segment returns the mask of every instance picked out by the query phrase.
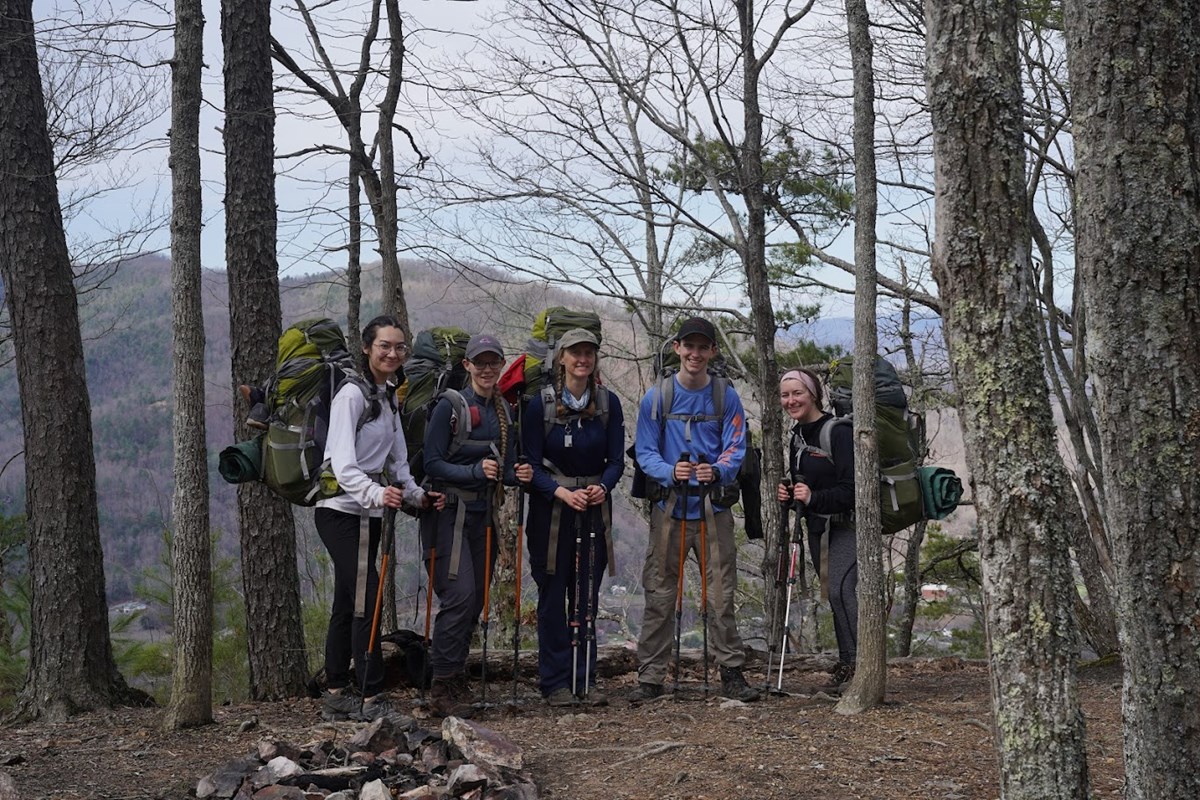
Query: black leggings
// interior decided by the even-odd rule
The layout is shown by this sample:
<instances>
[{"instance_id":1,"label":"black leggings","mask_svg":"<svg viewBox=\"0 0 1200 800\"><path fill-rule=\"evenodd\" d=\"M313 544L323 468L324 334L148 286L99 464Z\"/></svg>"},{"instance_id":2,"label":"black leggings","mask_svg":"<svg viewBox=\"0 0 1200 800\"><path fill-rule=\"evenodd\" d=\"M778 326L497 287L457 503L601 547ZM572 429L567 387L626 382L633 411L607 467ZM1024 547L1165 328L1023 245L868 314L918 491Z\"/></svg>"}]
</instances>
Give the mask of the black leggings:
<instances>
[{"instance_id":1,"label":"black leggings","mask_svg":"<svg viewBox=\"0 0 1200 800\"><path fill-rule=\"evenodd\" d=\"M370 633L373 606L379 583L376 561L381 533L381 518L371 517L369 523L369 549L366 604L363 616L354 616L355 596L358 574L360 516L327 508L317 508L315 512L316 529L332 560L334 573L333 603L325 642L325 667L327 684L332 690L349 686L351 657L360 673L366 663L366 683L361 673L357 676L364 695L369 697L379 692L384 682L384 672L381 648L378 644L368 660L366 654Z\"/></svg>"},{"instance_id":2,"label":"black leggings","mask_svg":"<svg viewBox=\"0 0 1200 800\"><path fill-rule=\"evenodd\" d=\"M828 591L840 661L849 664L854 664L856 659L858 626L856 540L855 528L832 526L829 536L829 562L827 571ZM809 533L809 545L814 567L820 575L820 534Z\"/></svg>"}]
</instances>

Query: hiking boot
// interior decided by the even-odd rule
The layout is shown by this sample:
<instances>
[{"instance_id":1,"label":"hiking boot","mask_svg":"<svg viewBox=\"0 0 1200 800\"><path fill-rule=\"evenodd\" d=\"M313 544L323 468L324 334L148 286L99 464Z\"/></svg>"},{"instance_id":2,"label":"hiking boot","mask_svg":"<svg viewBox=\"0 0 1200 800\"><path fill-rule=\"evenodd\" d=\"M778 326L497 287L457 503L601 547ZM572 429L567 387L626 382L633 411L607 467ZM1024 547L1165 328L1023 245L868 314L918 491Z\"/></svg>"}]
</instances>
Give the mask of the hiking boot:
<instances>
[{"instance_id":1,"label":"hiking boot","mask_svg":"<svg viewBox=\"0 0 1200 800\"><path fill-rule=\"evenodd\" d=\"M579 703L596 707L603 706L607 706L609 701L607 695L595 686L593 686L578 695Z\"/></svg>"},{"instance_id":2,"label":"hiking boot","mask_svg":"<svg viewBox=\"0 0 1200 800\"><path fill-rule=\"evenodd\" d=\"M352 718L362 721L371 721L387 715L395 711L392 705L390 696L385 693L380 693L364 701L360 711L356 710Z\"/></svg>"},{"instance_id":3,"label":"hiking boot","mask_svg":"<svg viewBox=\"0 0 1200 800\"><path fill-rule=\"evenodd\" d=\"M265 430L269 428L269 411L265 403L265 394L261 389L253 388L247 385L240 385L239 390L245 400L251 407L248 416L245 421L249 427Z\"/></svg>"},{"instance_id":4,"label":"hiking boot","mask_svg":"<svg viewBox=\"0 0 1200 800\"><path fill-rule=\"evenodd\" d=\"M747 702L751 702L759 699L759 691L749 686L744 677L740 667L720 667L720 673L722 684L721 695L727 698Z\"/></svg>"},{"instance_id":5,"label":"hiking boot","mask_svg":"<svg viewBox=\"0 0 1200 800\"><path fill-rule=\"evenodd\" d=\"M854 677L855 671L855 665L850 663L840 662L829 672L830 677L828 681L817 688L820 691L832 694L840 694L845 685Z\"/></svg>"},{"instance_id":6,"label":"hiking boot","mask_svg":"<svg viewBox=\"0 0 1200 800\"><path fill-rule=\"evenodd\" d=\"M559 687L546 696L547 703L552 707L567 707L575 705L576 698L567 687Z\"/></svg>"},{"instance_id":7,"label":"hiking boot","mask_svg":"<svg viewBox=\"0 0 1200 800\"><path fill-rule=\"evenodd\" d=\"M638 687L629 695L629 701L634 704L654 699L662 696L664 690L662 684L656 684L643 682L639 682Z\"/></svg>"},{"instance_id":8,"label":"hiking boot","mask_svg":"<svg viewBox=\"0 0 1200 800\"><path fill-rule=\"evenodd\" d=\"M336 692L330 691L323 692L321 716L325 721L342 721L358 717L361 700L358 696L344 690Z\"/></svg>"},{"instance_id":9,"label":"hiking boot","mask_svg":"<svg viewBox=\"0 0 1200 800\"><path fill-rule=\"evenodd\" d=\"M465 675L460 674L443 678L434 677L431 684L429 709L434 715L444 717L450 716L467 717L473 711L472 699L466 685Z\"/></svg>"}]
</instances>

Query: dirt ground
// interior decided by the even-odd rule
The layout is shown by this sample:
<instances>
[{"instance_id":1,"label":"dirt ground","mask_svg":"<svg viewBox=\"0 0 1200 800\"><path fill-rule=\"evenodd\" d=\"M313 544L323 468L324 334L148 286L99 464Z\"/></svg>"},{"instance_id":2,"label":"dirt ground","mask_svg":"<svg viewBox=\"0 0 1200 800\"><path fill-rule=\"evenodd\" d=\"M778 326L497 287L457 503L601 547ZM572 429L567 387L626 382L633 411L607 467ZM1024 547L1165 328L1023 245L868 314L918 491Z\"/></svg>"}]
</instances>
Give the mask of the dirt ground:
<instances>
[{"instance_id":1,"label":"dirt ground","mask_svg":"<svg viewBox=\"0 0 1200 800\"><path fill-rule=\"evenodd\" d=\"M549 709L527 686L519 709L490 708L479 720L520 744L542 797L550 800L728 798L915 798L949 800L998 797L996 759L992 744L986 665L953 659L895 661L889 666L886 704L856 717L836 714L833 700L812 690L827 676L807 669L785 672L783 688L791 693L747 705L725 704L719 698L703 699L699 680L687 682L683 700L661 699L634 707L624 699L636 684L632 673L607 680L612 705L578 714ZM65 723L0 728L0 769L14 778L20 800L100 798L104 800L142 800L192 797L198 779L222 763L251 752L261 737L301 743L317 739L318 700L219 707L213 726L167 734L159 731L160 710L126 709L80 716ZM1095 798L1119 798L1122 782L1119 667L1082 671L1079 684L1087 719L1091 781ZM509 699L512 684L497 681L489 691L496 700ZM763 681L761 668L747 674L752 683Z\"/></svg>"}]
</instances>

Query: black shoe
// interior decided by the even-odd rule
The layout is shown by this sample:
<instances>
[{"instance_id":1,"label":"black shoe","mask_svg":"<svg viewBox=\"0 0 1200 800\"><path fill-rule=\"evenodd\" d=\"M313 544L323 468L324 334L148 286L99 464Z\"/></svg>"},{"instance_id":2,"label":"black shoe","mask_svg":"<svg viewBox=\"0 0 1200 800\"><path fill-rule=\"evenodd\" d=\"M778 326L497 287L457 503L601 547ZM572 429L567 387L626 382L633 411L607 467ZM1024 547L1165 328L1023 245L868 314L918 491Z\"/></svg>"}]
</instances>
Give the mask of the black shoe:
<instances>
[{"instance_id":1,"label":"black shoe","mask_svg":"<svg viewBox=\"0 0 1200 800\"><path fill-rule=\"evenodd\" d=\"M332 692L328 691L323 694L321 717L327 721L342 721L357 718L360 710L361 698L347 691Z\"/></svg>"},{"instance_id":2,"label":"black shoe","mask_svg":"<svg viewBox=\"0 0 1200 800\"><path fill-rule=\"evenodd\" d=\"M656 684L643 682L639 682L638 686L630 695L628 700L632 703L638 703L657 698L663 695L664 690L662 684Z\"/></svg>"},{"instance_id":3,"label":"black shoe","mask_svg":"<svg viewBox=\"0 0 1200 800\"><path fill-rule=\"evenodd\" d=\"M759 699L759 691L749 686L745 679L741 669L737 667L721 667L720 672L722 684L721 695L727 698L747 702L751 702Z\"/></svg>"}]
</instances>

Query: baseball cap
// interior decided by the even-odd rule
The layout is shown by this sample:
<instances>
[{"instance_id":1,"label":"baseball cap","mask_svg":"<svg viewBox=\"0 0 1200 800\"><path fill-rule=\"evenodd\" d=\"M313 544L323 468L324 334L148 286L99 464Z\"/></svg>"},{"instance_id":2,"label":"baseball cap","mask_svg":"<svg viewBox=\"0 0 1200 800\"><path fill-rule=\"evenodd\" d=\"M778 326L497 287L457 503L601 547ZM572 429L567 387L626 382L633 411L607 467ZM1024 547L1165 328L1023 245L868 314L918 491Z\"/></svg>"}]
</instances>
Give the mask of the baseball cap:
<instances>
[{"instance_id":1,"label":"baseball cap","mask_svg":"<svg viewBox=\"0 0 1200 800\"><path fill-rule=\"evenodd\" d=\"M466 347L465 354L466 358L473 360L483 353L492 352L504 359L504 352L500 343L494 336L483 334L477 334L470 338Z\"/></svg>"},{"instance_id":2,"label":"baseball cap","mask_svg":"<svg viewBox=\"0 0 1200 800\"><path fill-rule=\"evenodd\" d=\"M558 350L564 350L582 343L590 343L598 348L600 343L595 334L583 328L575 328L568 331L561 336L557 344Z\"/></svg>"},{"instance_id":3,"label":"baseball cap","mask_svg":"<svg viewBox=\"0 0 1200 800\"><path fill-rule=\"evenodd\" d=\"M687 337L694 334L698 334L707 338L715 344L717 343L716 332L712 323L705 319L700 317L693 317L686 320L680 327L675 337L675 341L681 341Z\"/></svg>"}]
</instances>

